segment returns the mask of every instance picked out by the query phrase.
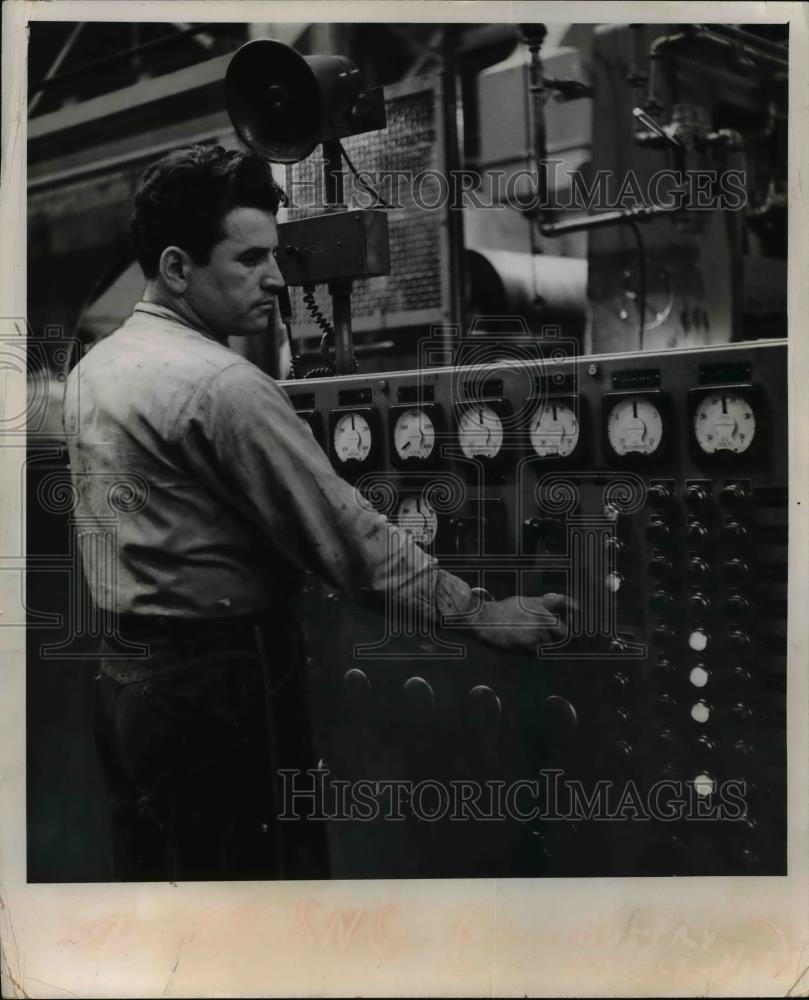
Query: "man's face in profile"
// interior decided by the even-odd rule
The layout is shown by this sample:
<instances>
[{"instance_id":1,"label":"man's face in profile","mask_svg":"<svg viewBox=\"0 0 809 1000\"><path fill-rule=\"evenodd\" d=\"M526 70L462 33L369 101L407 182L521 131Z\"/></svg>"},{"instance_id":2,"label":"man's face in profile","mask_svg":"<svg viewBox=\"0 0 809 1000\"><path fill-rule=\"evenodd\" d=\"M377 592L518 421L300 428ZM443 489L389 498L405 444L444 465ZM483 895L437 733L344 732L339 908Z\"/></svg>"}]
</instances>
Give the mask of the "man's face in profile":
<instances>
[{"instance_id":1,"label":"man's face in profile","mask_svg":"<svg viewBox=\"0 0 809 1000\"><path fill-rule=\"evenodd\" d=\"M274 295L285 285L275 257L278 244L276 221L271 213L252 207L239 207L232 210L224 217L222 225L223 238L213 246L208 263L204 265L190 262L187 277L186 300L196 314L220 337L260 334L267 331L269 317L275 302Z\"/></svg>"}]
</instances>

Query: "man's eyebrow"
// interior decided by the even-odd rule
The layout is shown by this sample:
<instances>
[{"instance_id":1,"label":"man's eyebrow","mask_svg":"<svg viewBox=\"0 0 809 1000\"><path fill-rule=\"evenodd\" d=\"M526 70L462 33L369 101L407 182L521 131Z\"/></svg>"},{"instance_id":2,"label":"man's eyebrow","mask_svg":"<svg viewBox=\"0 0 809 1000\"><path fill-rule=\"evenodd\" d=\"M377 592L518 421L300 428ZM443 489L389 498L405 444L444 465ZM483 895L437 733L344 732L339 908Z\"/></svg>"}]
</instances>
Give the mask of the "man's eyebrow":
<instances>
[{"instance_id":1,"label":"man's eyebrow","mask_svg":"<svg viewBox=\"0 0 809 1000\"><path fill-rule=\"evenodd\" d=\"M247 255L257 253L265 253L273 249L270 245L253 245L238 252L237 256Z\"/></svg>"}]
</instances>

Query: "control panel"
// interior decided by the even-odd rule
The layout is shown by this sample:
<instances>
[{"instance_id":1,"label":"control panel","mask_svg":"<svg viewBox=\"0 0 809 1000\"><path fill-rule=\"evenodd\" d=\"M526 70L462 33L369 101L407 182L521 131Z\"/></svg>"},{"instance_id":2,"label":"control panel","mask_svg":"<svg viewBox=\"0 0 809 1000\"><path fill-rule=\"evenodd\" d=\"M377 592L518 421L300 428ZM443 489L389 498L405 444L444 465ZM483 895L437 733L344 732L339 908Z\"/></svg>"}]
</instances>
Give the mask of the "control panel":
<instances>
[{"instance_id":1,"label":"control panel","mask_svg":"<svg viewBox=\"0 0 809 1000\"><path fill-rule=\"evenodd\" d=\"M577 602L564 640L541 649L537 658L497 654L463 635L365 611L310 577L298 604L308 646L308 677L315 739L330 778L379 789L389 782L420 798L393 823L382 811L329 824L335 876L779 874L786 866L787 429L786 343L774 341L652 354L576 357L557 349L544 358L283 384L292 402L339 473L373 505L485 599L564 592Z\"/></svg>"}]
</instances>

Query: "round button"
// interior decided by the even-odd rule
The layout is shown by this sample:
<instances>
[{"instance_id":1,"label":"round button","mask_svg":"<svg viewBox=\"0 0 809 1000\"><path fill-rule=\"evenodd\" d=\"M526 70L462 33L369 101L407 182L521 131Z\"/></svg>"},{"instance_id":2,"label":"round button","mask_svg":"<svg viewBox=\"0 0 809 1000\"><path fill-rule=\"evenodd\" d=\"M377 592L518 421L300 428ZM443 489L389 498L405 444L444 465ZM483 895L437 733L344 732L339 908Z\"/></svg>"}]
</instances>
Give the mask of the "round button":
<instances>
[{"instance_id":1,"label":"round button","mask_svg":"<svg viewBox=\"0 0 809 1000\"><path fill-rule=\"evenodd\" d=\"M479 685L472 688L469 692L466 699L466 706L470 723L478 729L487 731L496 729L500 720L502 709L501 701L493 689L485 685Z\"/></svg>"},{"instance_id":2,"label":"round button","mask_svg":"<svg viewBox=\"0 0 809 1000\"><path fill-rule=\"evenodd\" d=\"M691 669L689 676L690 683L695 687L702 688L706 686L709 680L709 673L703 665L696 665Z\"/></svg>"},{"instance_id":3,"label":"round button","mask_svg":"<svg viewBox=\"0 0 809 1000\"><path fill-rule=\"evenodd\" d=\"M690 633L688 641L689 648L696 652L702 652L709 646L709 637L707 632L701 628L696 628Z\"/></svg>"},{"instance_id":4,"label":"round button","mask_svg":"<svg viewBox=\"0 0 809 1000\"><path fill-rule=\"evenodd\" d=\"M712 776L705 772L701 772L694 777L692 782L697 795L701 797L706 797L714 793L716 789L716 781Z\"/></svg>"},{"instance_id":5,"label":"round button","mask_svg":"<svg viewBox=\"0 0 809 1000\"><path fill-rule=\"evenodd\" d=\"M709 719L711 715L711 709L705 701L701 700L692 705L690 712L690 714L693 720L700 724L705 724Z\"/></svg>"},{"instance_id":6,"label":"round button","mask_svg":"<svg viewBox=\"0 0 809 1000\"><path fill-rule=\"evenodd\" d=\"M403 692L409 704L411 711L421 718L431 715L435 707L435 696L431 685L423 678L415 676L408 679L403 686Z\"/></svg>"},{"instance_id":7,"label":"round button","mask_svg":"<svg viewBox=\"0 0 809 1000\"><path fill-rule=\"evenodd\" d=\"M559 744L571 740L578 723L578 717L575 707L567 699L557 695L551 695L545 699L543 706L547 737L550 744Z\"/></svg>"},{"instance_id":8,"label":"round button","mask_svg":"<svg viewBox=\"0 0 809 1000\"><path fill-rule=\"evenodd\" d=\"M356 668L352 668L347 671L343 678L343 682L346 695L352 702L361 703L370 691L371 687L370 681L364 671Z\"/></svg>"}]
</instances>

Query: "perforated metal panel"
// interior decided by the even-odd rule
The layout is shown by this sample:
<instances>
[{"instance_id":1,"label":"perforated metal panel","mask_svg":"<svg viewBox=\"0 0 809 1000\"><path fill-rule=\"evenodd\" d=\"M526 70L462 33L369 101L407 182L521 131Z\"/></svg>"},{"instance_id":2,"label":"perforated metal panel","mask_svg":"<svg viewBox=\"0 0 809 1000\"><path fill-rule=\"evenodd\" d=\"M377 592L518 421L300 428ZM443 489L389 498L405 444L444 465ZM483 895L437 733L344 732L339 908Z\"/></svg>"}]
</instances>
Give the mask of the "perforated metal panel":
<instances>
[{"instance_id":1,"label":"perforated metal panel","mask_svg":"<svg viewBox=\"0 0 809 1000\"><path fill-rule=\"evenodd\" d=\"M354 329L364 331L433 323L445 319L448 300L447 265L442 224L446 212L437 172L442 171L443 149L439 110L440 91L437 78L431 76L385 88L388 129L345 139L342 143L358 172L368 172L383 199L392 205L389 214L391 275L355 282L352 295L352 317ZM292 202L285 218L296 219L322 214L322 162L320 150L304 161L286 168L285 186ZM304 338L321 334L304 305L302 289L291 289L295 337ZM351 207L369 207L375 199L345 170L345 202ZM331 318L331 304L326 286L318 286L315 298L322 313Z\"/></svg>"}]
</instances>

